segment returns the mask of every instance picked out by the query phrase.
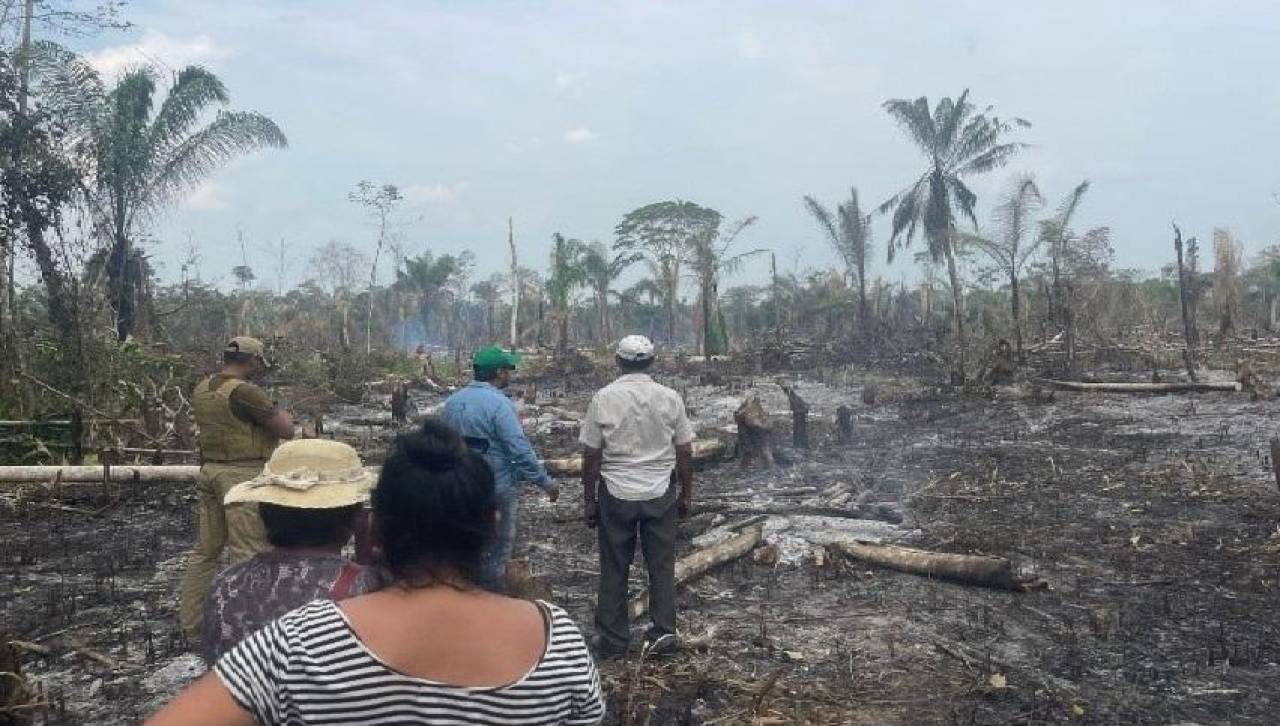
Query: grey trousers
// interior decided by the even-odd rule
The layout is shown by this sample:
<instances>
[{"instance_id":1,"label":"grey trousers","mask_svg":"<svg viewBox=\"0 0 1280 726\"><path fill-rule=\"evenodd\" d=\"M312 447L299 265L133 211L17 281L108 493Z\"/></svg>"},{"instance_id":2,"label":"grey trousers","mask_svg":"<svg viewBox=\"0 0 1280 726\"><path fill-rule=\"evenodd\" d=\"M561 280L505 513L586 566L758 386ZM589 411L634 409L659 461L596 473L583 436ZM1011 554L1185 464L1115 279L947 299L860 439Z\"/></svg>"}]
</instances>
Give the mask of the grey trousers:
<instances>
[{"instance_id":1,"label":"grey trousers","mask_svg":"<svg viewBox=\"0 0 1280 726\"><path fill-rule=\"evenodd\" d=\"M649 607L652 623L646 637L650 642L664 635L676 635L676 614L674 574L678 526L676 485L671 485L663 496L652 500L628 501L612 497L602 482L598 491L598 536L600 556L600 573L595 624L597 635L607 647L624 650L630 639L630 624L627 605L627 581L638 535L648 572L649 588Z\"/></svg>"}]
</instances>

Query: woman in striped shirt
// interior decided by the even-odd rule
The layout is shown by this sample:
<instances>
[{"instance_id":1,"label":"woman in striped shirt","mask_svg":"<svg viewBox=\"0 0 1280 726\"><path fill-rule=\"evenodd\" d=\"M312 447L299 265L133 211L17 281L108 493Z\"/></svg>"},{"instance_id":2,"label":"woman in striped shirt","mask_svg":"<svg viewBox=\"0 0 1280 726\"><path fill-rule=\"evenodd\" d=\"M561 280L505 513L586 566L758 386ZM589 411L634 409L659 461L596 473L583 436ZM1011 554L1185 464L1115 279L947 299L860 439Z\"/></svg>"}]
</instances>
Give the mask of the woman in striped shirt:
<instances>
[{"instance_id":1,"label":"woman in striped shirt","mask_svg":"<svg viewBox=\"0 0 1280 726\"><path fill-rule=\"evenodd\" d=\"M217 661L212 673L200 679L151 719L151 724L301 724L410 723L433 724L597 724L605 713L598 674L580 632L563 610L551 604L514 600L473 586L482 551L494 532L496 507L491 470L445 425L430 419L420 432L401 436L384 466L373 500L375 530L380 536L386 566L396 578L397 586L342 602L316 601L291 612L252 635Z\"/></svg>"}]
</instances>

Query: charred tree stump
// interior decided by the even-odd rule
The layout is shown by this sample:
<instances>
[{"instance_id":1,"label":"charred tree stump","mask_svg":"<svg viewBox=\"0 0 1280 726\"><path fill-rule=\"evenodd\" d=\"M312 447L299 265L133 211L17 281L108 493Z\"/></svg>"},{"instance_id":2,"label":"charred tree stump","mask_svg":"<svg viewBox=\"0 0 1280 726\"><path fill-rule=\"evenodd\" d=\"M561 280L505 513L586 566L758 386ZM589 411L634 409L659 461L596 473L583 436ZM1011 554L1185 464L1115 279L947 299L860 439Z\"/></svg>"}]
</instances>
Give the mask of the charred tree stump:
<instances>
[{"instance_id":1,"label":"charred tree stump","mask_svg":"<svg viewBox=\"0 0 1280 726\"><path fill-rule=\"evenodd\" d=\"M1273 470L1278 488L1280 488L1280 437L1274 437L1270 439L1270 447Z\"/></svg>"},{"instance_id":2,"label":"charred tree stump","mask_svg":"<svg viewBox=\"0 0 1280 726\"><path fill-rule=\"evenodd\" d=\"M735 411L734 420L738 429L738 450L742 468L747 469L756 456L762 457L767 467L771 469L774 467L774 459L770 441L771 431L767 415L756 396L751 396Z\"/></svg>"},{"instance_id":3,"label":"charred tree stump","mask_svg":"<svg viewBox=\"0 0 1280 726\"><path fill-rule=\"evenodd\" d=\"M843 445L852 444L853 436L853 412L850 407L842 405L837 410L836 414L837 422L838 442Z\"/></svg>"},{"instance_id":4,"label":"charred tree stump","mask_svg":"<svg viewBox=\"0 0 1280 726\"><path fill-rule=\"evenodd\" d=\"M792 387L783 384L779 384L788 399L788 403L792 413L793 421L793 446L798 449L809 449L809 443L807 426L808 422L809 405L803 398L798 395Z\"/></svg>"},{"instance_id":5,"label":"charred tree stump","mask_svg":"<svg viewBox=\"0 0 1280 726\"><path fill-rule=\"evenodd\" d=\"M1191 238L1187 243L1189 260L1184 260L1184 245L1180 229L1175 222L1174 227L1174 243L1177 259L1179 286L1179 293L1184 334L1184 361L1191 381L1197 381L1196 371L1197 365L1196 350L1198 346L1198 331L1195 319L1195 294L1193 287L1196 283L1193 279L1195 260L1195 237Z\"/></svg>"},{"instance_id":6,"label":"charred tree stump","mask_svg":"<svg viewBox=\"0 0 1280 726\"><path fill-rule=\"evenodd\" d=\"M398 381L392 385L390 403L392 420L396 423L406 423L408 419L408 384L402 381Z\"/></svg>"}]
</instances>

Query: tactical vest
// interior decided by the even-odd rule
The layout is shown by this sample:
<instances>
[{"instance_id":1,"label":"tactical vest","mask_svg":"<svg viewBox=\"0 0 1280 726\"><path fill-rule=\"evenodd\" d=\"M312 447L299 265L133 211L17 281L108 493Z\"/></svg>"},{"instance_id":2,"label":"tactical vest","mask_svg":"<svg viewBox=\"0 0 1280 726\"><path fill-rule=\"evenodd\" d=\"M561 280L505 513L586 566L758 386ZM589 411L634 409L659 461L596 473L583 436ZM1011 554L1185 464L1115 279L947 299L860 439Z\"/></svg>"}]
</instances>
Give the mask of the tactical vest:
<instances>
[{"instance_id":1,"label":"tactical vest","mask_svg":"<svg viewBox=\"0 0 1280 726\"><path fill-rule=\"evenodd\" d=\"M202 462L265 462L278 444L278 438L263 427L241 420L231 410L230 399L233 391L246 381L233 378L226 379L216 389L211 387L212 376L200 382L193 391L191 404L198 429L198 439Z\"/></svg>"}]
</instances>

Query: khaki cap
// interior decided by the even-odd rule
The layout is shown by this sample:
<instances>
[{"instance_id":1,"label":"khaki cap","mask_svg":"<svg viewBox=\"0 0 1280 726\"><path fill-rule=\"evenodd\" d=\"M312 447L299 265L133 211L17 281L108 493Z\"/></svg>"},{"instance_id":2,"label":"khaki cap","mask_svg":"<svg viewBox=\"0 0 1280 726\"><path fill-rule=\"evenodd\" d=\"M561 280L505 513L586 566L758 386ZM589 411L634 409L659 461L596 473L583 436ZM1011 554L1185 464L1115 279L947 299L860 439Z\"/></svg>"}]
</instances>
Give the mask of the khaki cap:
<instances>
[{"instance_id":1,"label":"khaki cap","mask_svg":"<svg viewBox=\"0 0 1280 726\"><path fill-rule=\"evenodd\" d=\"M277 448L258 477L234 486L224 498L224 503L256 502L303 509L328 509L348 506L367 502L376 480L375 475L365 469L356 450L345 443L321 439L302 439L286 442Z\"/></svg>"},{"instance_id":2,"label":"khaki cap","mask_svg":"<svg viewBox=\"0 0 1280 726\"><path fill-rule=\"evenodd\" d=\"M237 336L228 341L224 349L224 353L242 353L255 356L266 362L265 347L262 341L256 338L245 336Z\"/></svg>"}]
</instances>

